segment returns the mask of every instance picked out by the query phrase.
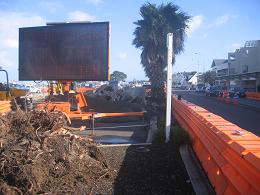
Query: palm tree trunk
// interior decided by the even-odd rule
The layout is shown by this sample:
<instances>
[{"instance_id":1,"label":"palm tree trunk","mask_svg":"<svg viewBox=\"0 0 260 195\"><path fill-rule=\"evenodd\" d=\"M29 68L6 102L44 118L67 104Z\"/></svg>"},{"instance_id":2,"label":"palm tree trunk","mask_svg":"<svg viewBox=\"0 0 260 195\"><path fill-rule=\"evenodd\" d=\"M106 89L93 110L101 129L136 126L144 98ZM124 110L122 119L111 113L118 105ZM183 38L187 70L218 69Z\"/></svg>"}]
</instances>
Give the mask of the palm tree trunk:
<instances>
[{"instance_id":1,"label":"palm tree trunk","mask_svg":"<svg viewBox=\"0 0 260 195\"><path fill-rule=\"evenodd\" d=\"M156 74L151 75L150 81L151 80L152 93L152 97L154 101L160 104L166 103L165 102L165 96L164 87L163 76L164 76L162 71L155 71Z\"/></svg>"}]
</instances>

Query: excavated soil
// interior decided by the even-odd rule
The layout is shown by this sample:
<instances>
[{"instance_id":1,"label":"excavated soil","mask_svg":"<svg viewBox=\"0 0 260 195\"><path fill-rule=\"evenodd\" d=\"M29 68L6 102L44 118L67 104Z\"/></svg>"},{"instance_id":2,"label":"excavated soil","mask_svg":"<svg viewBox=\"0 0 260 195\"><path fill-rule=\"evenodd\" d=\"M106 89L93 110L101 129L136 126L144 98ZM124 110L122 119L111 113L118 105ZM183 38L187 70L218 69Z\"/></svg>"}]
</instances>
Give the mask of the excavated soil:
<instances>
[{"instance_id":1,"label":"excavated soil","mask_svg":"<svg viewBox=\"0 0 260 195\"><path fill-rule=\"evenodd\" d=\"M67 122L66 118L61 112L33 111L26 113L22 111L19 111L0 116L0 194L90 194L95 191L96 183L107 179L111 173L102 154L93 142L89 139L79 137L70 133L66 128Z\"/></svg>"},{"instance_id":2,"label":"excavated soil","mask_svg":"<svg viewBox=\"0 0 260 195\"><path fill-rule=\"evenodd\" d=\"M136 103L132 103L124 101L118 102L114 102L110 100L108 100L104 97L100 96L91 97L93 96L85 96L86 99L88 104L89 108L92 109L97 112L135 112L144 111L144 107Z\"/></svg>"}]
</instances>

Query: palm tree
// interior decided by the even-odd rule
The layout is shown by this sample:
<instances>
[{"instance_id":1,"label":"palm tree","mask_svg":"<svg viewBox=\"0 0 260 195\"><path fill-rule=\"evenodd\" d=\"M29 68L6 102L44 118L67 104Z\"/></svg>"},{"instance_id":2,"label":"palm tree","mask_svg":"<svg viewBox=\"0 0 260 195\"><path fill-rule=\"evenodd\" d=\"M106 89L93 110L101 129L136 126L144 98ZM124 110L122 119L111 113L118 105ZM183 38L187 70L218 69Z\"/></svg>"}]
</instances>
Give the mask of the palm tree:
<instances>
[{"instance_id":1,"label":"palm tree","mask_svg":"<svg viewBox=\"0 0 260 195\"><path fill-rule=\"evenodd\" d=\"M147 75L151 82L152 88L152 96L156 102L164 102L164 84L165 78L164 73L167 63L167 48L166 44L167 38L167 33L173 33L173 49L175 54L178 54L183 51L184 46L185 30L188 26L188 24L190 17L185 13L180 11L178 6L172 3L162 4L158 6L150 3L145 3L140 9L140 14L143 18L133 23L137 25L137 26L134 32L135 37L133 41L133 46L134 44L136 48L140 48L142 50L141 57L141 62ZM175 60L174 54L173 56L173 63Z\"/></svg>"}]
</instances>

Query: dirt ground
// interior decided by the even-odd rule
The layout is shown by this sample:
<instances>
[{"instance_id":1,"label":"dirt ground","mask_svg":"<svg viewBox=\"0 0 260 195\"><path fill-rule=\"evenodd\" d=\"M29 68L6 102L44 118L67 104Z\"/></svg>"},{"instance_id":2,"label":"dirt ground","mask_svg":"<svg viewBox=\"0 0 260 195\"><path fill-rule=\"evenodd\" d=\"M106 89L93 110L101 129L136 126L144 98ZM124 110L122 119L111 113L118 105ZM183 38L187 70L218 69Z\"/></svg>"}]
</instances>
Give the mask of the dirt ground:
<instances>
[{"instance_id":1,"label":"dirt ground","mask_svg":"<svg viewBox=\"0 0 260 195\"><path fill-rule=\"evenodd\" d=\"M100 190L98 186L102 186L101 182L97 183L96 194L133 195L144 195L148 194L155 195L170 195L174 194L179 195L188 194L186 195L195 194L178 151L175 146L168 144L154 144L149 146L126 146L106 147L100 148L111 170L114 170L111 178L107 182L106 180L107 191Z\"/></svg>"}]
</instances>

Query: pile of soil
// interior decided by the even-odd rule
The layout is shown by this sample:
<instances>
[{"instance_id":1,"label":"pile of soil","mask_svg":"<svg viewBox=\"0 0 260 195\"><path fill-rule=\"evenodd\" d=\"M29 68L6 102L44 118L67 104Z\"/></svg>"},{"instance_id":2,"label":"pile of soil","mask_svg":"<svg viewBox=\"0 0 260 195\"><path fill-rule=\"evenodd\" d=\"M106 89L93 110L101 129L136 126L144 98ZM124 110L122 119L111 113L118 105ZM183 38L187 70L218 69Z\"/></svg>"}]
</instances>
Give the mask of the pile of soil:
<instances>
[{"instance_id":1,"label":"pile of soil","mask_svg":"<svg viewBox=\"0 0 260 195\"><path fill-rule=\"evenodd\" d=\"M37 110L26 113L20 110L0 116L0 194L42 194L46 193L51 194L91 194L96 189L96 183L109 177L110 171L102 154L93 142L87 138L81 138L69 132L66 128L67 122L66 118L61 112L57 111L50 112Z\"/></svg>"},{"instance_id":2,"label":"pile of soil","mask_svg":"<svg viewBox=\"0 0 260 195\"><path fill-rule=\"evenodd\" d=\"M126 101L116 102L108 100L105 97L101 96L95 96L85 95L88 105L88 109L92 109L97 112L136 112L143 111L145 110L144 106L140 105L140 104L128 102Z\"/></svg>"}]
</instances>

